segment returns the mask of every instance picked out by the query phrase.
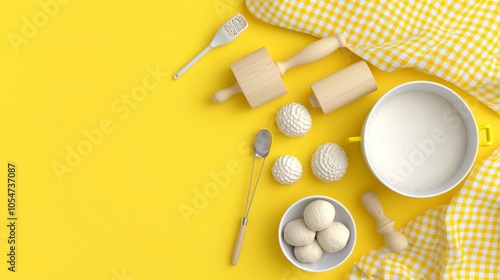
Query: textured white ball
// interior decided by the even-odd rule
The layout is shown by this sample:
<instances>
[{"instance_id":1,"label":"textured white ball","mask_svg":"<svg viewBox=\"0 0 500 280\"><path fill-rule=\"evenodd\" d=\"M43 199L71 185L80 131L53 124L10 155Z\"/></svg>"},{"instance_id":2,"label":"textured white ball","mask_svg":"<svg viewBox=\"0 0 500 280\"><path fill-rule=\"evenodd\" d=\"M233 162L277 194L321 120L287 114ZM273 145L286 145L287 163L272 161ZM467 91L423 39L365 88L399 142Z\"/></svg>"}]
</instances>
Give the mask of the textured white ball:
<instances>
[{"instance_id":1,"label":"textured white ball","mask_svg":"<svg viewBox=\"0 0 500 280\"><path fill-rule=\"evenodd\" d=\"M311 128L312 124L312 119L310 113L304 105L297 103L292 103L282 107L278 112L276 118L276 122L279 129L284 135L291 137L296 137L305 135Z\"/></svg>"},{"instance_id":2,"label":"textured white ball","mask_svg":"<svg viewBox=\"0 0 500 280\"><path fill-rule=\"evenodd\" d=\"M288 155L284 156L281 156L276 159L272 167L272 172L274 179L278 182L282 184L292 184L299 180L302 174L302 166L299 160L292 156Z\"/></svg>"},{"instance_id":3,"label":"textured white ball","mask_svg":"<svg viewBox=\"0 0 500 280\"><path fill-rule=\"evenodd\" d=\"M343 148L338 145L334 143L327 143L318 147L316 151L312 157L311 165L313 173L317 178L323 181L328 183L337 181L341 179L345 174L348 166L348 159L345 152Z\"/></svg>"},{"instance_id":4,"label":"textured white ball","mask_svg":"<svg viewBox=\"0 0 500 280\"><path fill-rule=\"evenodd\" d=\"M333 223L327 228L317 233L317 240L320 245L324 251L332 253L342 250L346 245L350 236L350 232L348 228L342 223L337 221L333 221Z\"/></svg>"},{"instance_id":5,"label":"textured white ball","mask_svg":"<svg viewBox=\"0 0 500 280\"><path fill-rule=\"evenodd\" d=\"M290 222L285 226L283 234L284 240L289 244L293 246L305 246L311 244L315 240L316 232L308 228L305 223L303 219L297 219Z\"/></svg>"},{"instance_id":6,"label":"textured white ball","mask_svg":"<svg viewBox=\"0 0 500 280\"><path fill-rule=\"evenodd\" d=\"M306 206L303 213L304 221L308 228L314 231L320 231L325 229L333 222L335 215L335 210L334 206L330 203L324 200L319 199L313 201Z\"/></svg>"},{"instance_id":7,"label":"textured white ball","mask_svg":"<svg viewBox=\"0 0 500 280\"><path fill-rule=\"evenodd\" d=\"M296 257L300 262L307 263L312 263L316 262L320 259L323 254L323 251L319 244L315 239L310 245L304 246L300 246L294 247L294 253Z\"/></svg>"}]
</instances>

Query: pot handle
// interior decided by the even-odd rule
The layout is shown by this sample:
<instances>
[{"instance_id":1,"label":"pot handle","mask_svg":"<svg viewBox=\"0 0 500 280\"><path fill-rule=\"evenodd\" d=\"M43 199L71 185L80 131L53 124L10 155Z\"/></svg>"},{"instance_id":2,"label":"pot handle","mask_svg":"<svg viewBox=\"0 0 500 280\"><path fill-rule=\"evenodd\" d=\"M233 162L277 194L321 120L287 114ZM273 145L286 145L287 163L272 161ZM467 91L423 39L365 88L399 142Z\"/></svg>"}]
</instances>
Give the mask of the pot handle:
<instances>
[{"instance_id":1,"label":"pot handle","mask_svg":"<svg viewBox=\"0 0 500 280\"><path fill-rule=\"evenodd\" d=\"M479 141L479 146L482 147L491 146L493 143L493 137L491 124L486 124L478 126L478 130L481 131L481 130L485 130L486 134L486 140L484 141ZM363 138L362 136L356 136L352 137L348 137L346 140L346 143L350 143L349 144L358 142L362 142Z\"/></svg>"},{"instance_id":2,"label":"pot handle","mask_svg":"<svg viewBox=\"0 0 500 280\"><path fill-rule=\"evenodd\" d=\"M478 130L481 131L481 130L485 130L486 134L486 141L479 141L479 145L480 147L491 146L493 143L492 128L490 124L486 124L478 126Z\"/></svg>"},{"instance_id":3,"label":"pot handle","mask_svg":"<svg viewBox=\"0 0 500 280\"><path fill-rule=\"evenodd\" d=\"M348 137L346 140L346 143L350 143L349 144L358 142L362 142L363 138L362 136L356 136L352 137Z\"/></svg>"}]
</instances>

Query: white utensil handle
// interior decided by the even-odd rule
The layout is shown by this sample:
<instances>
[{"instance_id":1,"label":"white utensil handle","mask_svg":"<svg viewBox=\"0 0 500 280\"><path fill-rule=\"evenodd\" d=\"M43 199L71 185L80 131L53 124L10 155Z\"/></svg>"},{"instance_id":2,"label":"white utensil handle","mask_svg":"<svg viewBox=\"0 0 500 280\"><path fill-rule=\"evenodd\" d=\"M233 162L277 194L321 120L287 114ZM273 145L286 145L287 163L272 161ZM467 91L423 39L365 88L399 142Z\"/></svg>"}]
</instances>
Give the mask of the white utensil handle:
<instances>
[{"instance_id":1,"label":"white utensil handle","mask_svg":"<svg viewBox=\"0 0 500 280\"><path fill-rule=\"evenodd\" d=\"M190 61L180 70L174 75L174 79L176 79L176 80L182 75L193 65L199 60L214 47L211 46L209 45L204 49L196 56Z\"/></svg>"},{"instance_id":2,"label":"white utensil handle","mask_svg":"<svg viewBox=\"0 0 500 280\"><path fill-rule=\"evenodd\" d=\"M340 47L346 47L346 42L342 35L336 34L335 36L329 37L324 38L314 42L303 49L287 60L282 62L276 62L276 65L282 77L286 71L294 67L313 62L322 58L330 54Z\"/></svg>"}]
</instances>

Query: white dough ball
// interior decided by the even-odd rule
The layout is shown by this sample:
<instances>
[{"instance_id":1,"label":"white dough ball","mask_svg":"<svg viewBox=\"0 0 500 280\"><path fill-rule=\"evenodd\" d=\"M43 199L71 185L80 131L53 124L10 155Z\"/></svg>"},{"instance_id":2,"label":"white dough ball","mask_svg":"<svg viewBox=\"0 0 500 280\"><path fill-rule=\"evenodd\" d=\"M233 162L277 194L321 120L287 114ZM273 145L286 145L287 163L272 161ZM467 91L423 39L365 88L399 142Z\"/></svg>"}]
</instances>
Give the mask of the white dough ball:
<instances>
[{"instance_id":1,"label":"white dough ball","mask_svg":"<svg viewBox=\"0 0 500 280\"><path fill-rule=\"evenodd\" d=\"M289 244L293 246L305 246L311 244L315 240L316 232L308 228L305 223L303 219L297 219L290 222L285 226L283 234L284 236L284 240Z\"/></svg>"},{"instance_id":2,"label":"white dough ball","mask_svg":"<svg viewBox=\"0 0 500 280\"><path fill-rule=\"evenodd\" d=\"M294 252L295 256L300 262L307 263L312 263L316 262L320 259L323 254L323 250L319 244L315 239L310 245L304 246L298 246L294 248Z\"/></svg>"},{"instance_id":3,"label":"white dough ball","mask_svg":"<svg viewBox=\"0 0 500 280\"><path fill-rule=\"evenodd\" d=\"M331 253L339 251L343 249L346 245L350 235L349 229L342 223L337 221L333 221L333 223L327 228L317 233L317 240L323 250Z\"/></svg>"},{"instance_id":4,"label":"white dough ball","mask_svg":"<svg viewBox=\"0 0 500 280\"><path fill-rule=\"evenodd\" d=\"M278 112L276 118L276 122L279 129L284 135L291 137L296 137L305 135L311 128L312 124L312 119L310 113L304 105L297 103L292 103L282 107Z\"/></svg>"},{"instance_id":5,"label":"white dough ball","mask_svg":"<svg viewBox=\"0 0 500 280\"><path fill-rule=\"evenodd\" d=\"M313 231L320 231L325 229L333 222L335 215L335 210L334 206L330 203L324 200L319 199L311 202L305 207L303 215L305 224Z\"/></svg>"},{"instance_id":6,"label":"white dough ball","mask_svg":"<svg viewBox=\"0 0 500 280\"><path fill-rule=\"evenodd\" d=\"M281 156L277 158L272 167L272 173L274 178L278 183L285 184L292 184L299 180L302 174L302 166L299 160L292 156L288 155L284 156Z\"/></svg>"},{"instance_id":7,"label":"white dough ball","mask_svg":"<svg viewBox=\"0 0 500 280\"><path fill-rule=\"evenodd\" d=\"M334 143L327 143L318 147L316 151L312 157L311 165L313 173L317 178L323 181L328 183L337 181L341 179L345 174L348 166L348 159L345 152L343 148L338 145Z\"/></svg>"}]
</instances>

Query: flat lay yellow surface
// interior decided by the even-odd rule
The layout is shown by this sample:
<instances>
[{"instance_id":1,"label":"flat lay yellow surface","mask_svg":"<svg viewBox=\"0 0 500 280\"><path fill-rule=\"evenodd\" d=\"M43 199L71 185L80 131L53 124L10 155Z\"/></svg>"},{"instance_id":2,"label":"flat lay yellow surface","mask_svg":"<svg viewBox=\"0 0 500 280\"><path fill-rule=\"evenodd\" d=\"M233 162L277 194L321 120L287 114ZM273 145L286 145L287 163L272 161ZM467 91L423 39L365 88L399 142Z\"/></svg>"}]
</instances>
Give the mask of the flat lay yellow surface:
<instances>
[{"instance_id":1,"label":"flat lay yellow surface","mask_svg":"<svg viewBox=\"0 0 500 280\"><path fill-rule=\"evenodd\" d=\"M418 80L438 82L455 90L470 107L478 124L492 124L494 139L500 139L500 118L497 113L450 82L412 69L384 72L370 65L379 90L327 115L309 105L310 84L360 60L360 56L341 48L322 60L290 70L282 77L289 93L256 109L251 109L241 93L218 105L210 100L214 92L235 83L229 64L264 46L276 62L285 60L318 38L264 23L251 15L243 1L223 0L174 2L170 1L129 1L25 0L1 2L0 7L0 53L2 90L0 104L2 138L0 149L3 183L0 194L0 279L104 279L108 280L183 279L342 279L359 258L384 245L383 236L377 233L375 223L360 203L360 195L371 189L377 193L388 216L395 219L397 229L431 208L449 203L463 183L451 191L433 198L408 198L391 191L376 180L364 162L359 144L346 144L346 138L359 135L364 120L371 108L384 93L401 83ZM278 245L278 225L285 210L297 200L310 195L324 195L336 199L349 209L356 223L357 241L354 251L344 264L328 272L312 273L297 269L285 258ZM262 128L270 129L273 141L251 209L245 238L239 262L234 266L229 262L244 209L253 157L252 145L256 134ZM323 183L312 174L310 159L317 147L328 142L337 143L345 149L350 163L345 177L334 183ZM241 13L251 26L233 42L211 51L176 81L171 77L208 44L219 27L236 13ZM306 105L312 116L312 130L304 137L292 138L282 135L275 123L276 112L291 101ZM281 155L294 155L303 165L303 176L294 185L279 185L271 174L272 162ZM486 158L498 147L498 140L492 146L479 148L476 162Z\"/></svg>"}]
</instances>

